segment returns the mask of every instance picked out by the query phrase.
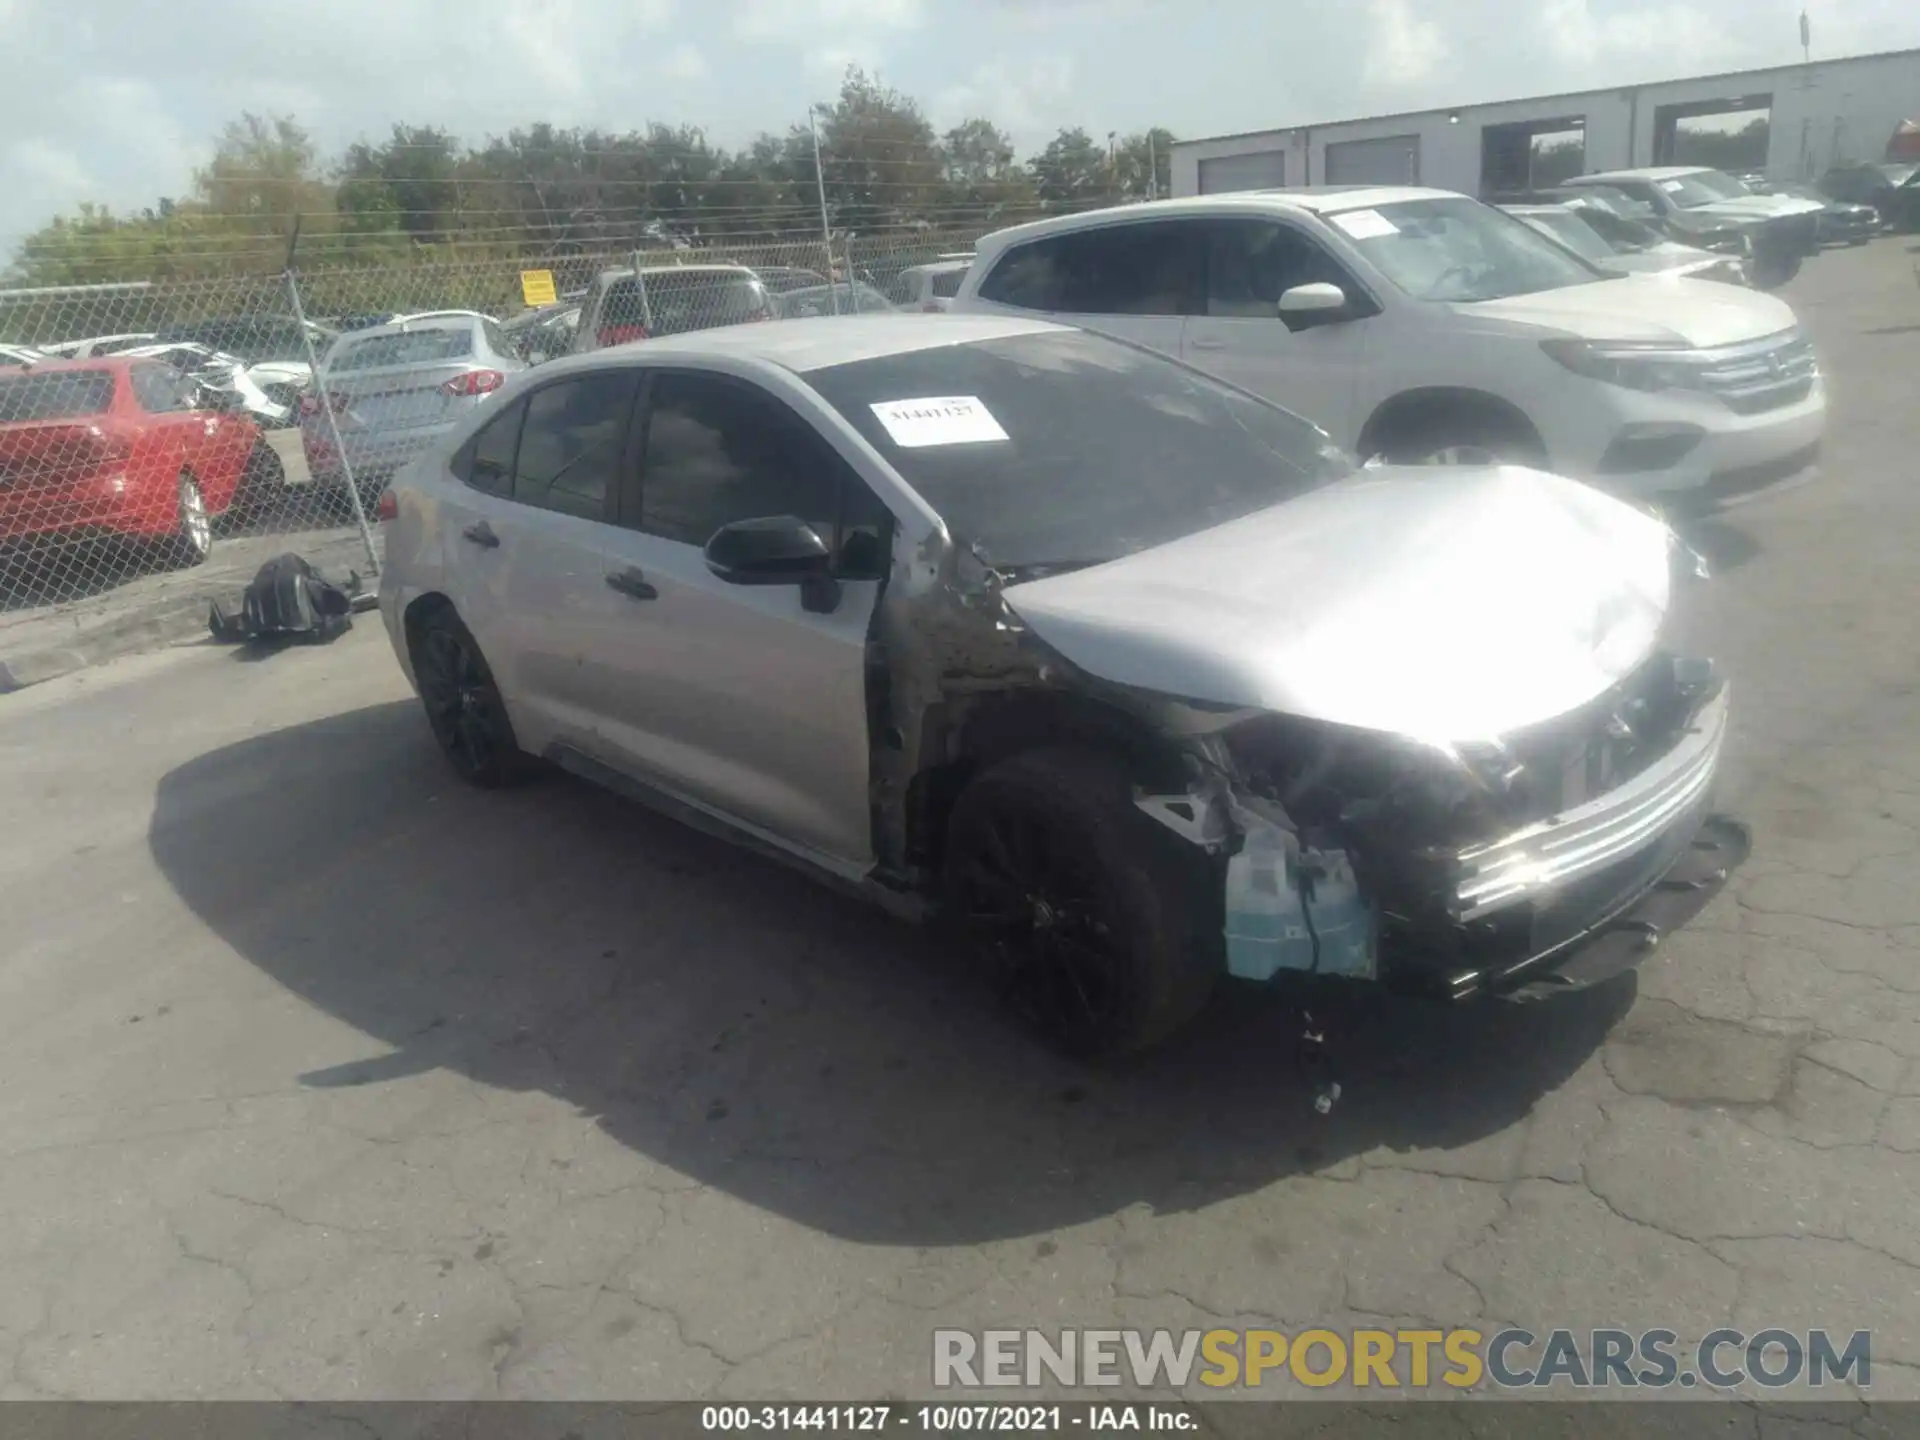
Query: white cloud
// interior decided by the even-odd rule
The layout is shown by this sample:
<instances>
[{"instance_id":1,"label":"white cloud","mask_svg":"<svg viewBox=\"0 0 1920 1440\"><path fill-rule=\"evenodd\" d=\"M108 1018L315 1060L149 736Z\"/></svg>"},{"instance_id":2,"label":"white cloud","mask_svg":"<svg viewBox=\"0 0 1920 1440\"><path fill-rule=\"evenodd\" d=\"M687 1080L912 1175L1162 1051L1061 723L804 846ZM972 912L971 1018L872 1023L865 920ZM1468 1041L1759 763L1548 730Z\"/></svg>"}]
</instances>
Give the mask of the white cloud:
<instances>
[{"instance_id":1,"label":"white cloud","mask_svg":"<svg viewBox=\"0 0 1920 1440\"><path fill-rule=\"evenodd\" d=\"M1620 10L1597 17L1590 0L1547 0L1538 12L1538 22L1556 59L1571 64L1618 57L1674 58L1694 73L1708 73L1741 59L1749 44L1694 5L1683 4ZM1742 33L1751 34L1751 21L1743 23ZM1782 21L1782 34L1790 33L1789 22Z\"/></svg>"},{"instance_id":2,"label":"white cloud","mask_svg":"<svg viewBox=\"0 0 1920 1440\"><path fill-rule=\"evenodd\" d=\"M966 79L937 94L930 109L940 129L977 117L990 119L1023 146L1042 145L1062 126L1076 124L1095 125L1097 117L1088 115L1076 92L1077 66L1072 56L1042 53L1015 60L1001 56L975 68Z\"/></svg>"},{"instance_id":3,"label":"white cloud","mask_svg":"<svg viewBox=\"0 0 1920 1440\"><path fill-rule=\"evenodd\" d=\"M1417 15L1410 0L1369 0L1371 28L1366 47L1363 77L1366 84L1377 88L1405 87L1428 80L1449 57L1449 48L1439 23Z\"/></svg>"},{"instance_id":4,"label":"white cloud","mask_svg":"<svg viewBox=\"0 0 1920 1440\"><path fill-rule=\"evenodd\" d=\"M708 76L710 68L701 50L691 43L682 43L675 46L666 57L659 71L669 79L685 81L697 80Z\"/></svg>"},{"instance_id":5,"label":"white cloud","mask_svg":"<svg viewBox=\"0 0 1920 1440\"><path fill-rule=\"evenodd\" d=\"M734 19L733 30L739 38L755 40L805 40L825 34L836 36L858 36L876 31L898 31L916 28L924 18L922 0L740 0Z\"/></svg>"},{"instance_id":6,"label":"white cloud","mask_svg":"<svg viewBox=\"0 0 1920 1440\"><path fill-rule=\"evenodd\" d=\"M13 172L17 177L46 190L65 193L75 199L84 198L93 183L90 173L72 151L42 139L30 138L10 142L0 154L0 169Z\"/></svg>"}]
</instances>

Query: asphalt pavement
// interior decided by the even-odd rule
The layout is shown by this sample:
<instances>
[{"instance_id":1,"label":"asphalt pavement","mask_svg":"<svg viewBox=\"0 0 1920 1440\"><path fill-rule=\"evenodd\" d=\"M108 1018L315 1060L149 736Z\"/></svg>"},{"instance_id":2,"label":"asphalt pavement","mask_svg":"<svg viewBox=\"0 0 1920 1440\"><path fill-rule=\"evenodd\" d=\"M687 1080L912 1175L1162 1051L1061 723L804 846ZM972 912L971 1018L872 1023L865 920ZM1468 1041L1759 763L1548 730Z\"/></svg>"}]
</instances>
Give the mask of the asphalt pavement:
<instances>
[{"instance_id":1,"label":"asphalt pavement","mask_svg":"<svg viewBox=\"0 0 1920 1440\"><path fill-rule=\"evenodd\" d=\"M1739 730L1723 799L1754 827L1756 853L1725 894L1627 981L1530 1008L1389 1010L1340 1045L1347 1095L1326 1119L1309 1106L1283 1012L1234 1009L1138 1066L1088 1071L1050 1056L1005 1023L959 952L776 869L570 780L486 795L450 779L372 616L334 646L253 659L201 644L128 659L0 699L0 1398L865 1398L927 1395L935 1326L1662 1327L1694 1340L1719 1327L1872 1330L1872 1397L1920 1396L1920 570L1920 297L1905 240L1814 262L1787 292L1818 339L1834 400L1822 474L1693 528L1718 570L1698 625L1735 680Z\"/></svg>"}]
</instances>

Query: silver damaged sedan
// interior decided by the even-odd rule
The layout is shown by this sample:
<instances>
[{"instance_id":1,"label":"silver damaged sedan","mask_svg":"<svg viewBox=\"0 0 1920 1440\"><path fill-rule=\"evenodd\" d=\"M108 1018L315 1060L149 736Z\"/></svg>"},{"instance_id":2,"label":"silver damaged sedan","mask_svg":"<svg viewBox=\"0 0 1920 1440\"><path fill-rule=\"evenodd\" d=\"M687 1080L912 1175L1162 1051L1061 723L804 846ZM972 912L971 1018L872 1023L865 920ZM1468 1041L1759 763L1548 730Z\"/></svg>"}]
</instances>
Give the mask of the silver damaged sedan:
<instances>
[{"instance_id":1,"label":"silver damaged sedan","mask_svg":"<svg viewBox=\"0 0 1920 1440\"><path fill-rule=\"evenodd\" d=\"M1673 613L1698 565L1663 524L1581 483L1517 467L1359 470L1311 423L1162 356L1066 327L999 317L891 315L730 327L597 351L511 378L491 403L397 476L386 497L382 614L437 740L464 778L494 787L558 765L853 888L897 911L973 931L1019 1011L1073 1053L1121 1055L1164 1040L1228 982L1301 985L1310 996L1387 988L1449 999L1541 997L1616 975L1706 901L1746 853L1745 831L1710 808L1728 723L1728 691L1710 663L1672 653Z\"/></svg>"}]
</instances>

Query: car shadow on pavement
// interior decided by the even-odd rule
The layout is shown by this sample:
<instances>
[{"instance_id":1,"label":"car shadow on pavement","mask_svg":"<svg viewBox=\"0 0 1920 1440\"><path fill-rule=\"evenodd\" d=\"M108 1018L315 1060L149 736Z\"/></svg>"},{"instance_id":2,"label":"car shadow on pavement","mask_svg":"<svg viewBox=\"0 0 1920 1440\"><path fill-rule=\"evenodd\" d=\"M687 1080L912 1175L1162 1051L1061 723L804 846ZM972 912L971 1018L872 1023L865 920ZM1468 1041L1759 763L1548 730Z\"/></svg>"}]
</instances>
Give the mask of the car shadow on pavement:
<instances>
[{"instance_id":1,"label":"car shadow on pavement","mask_svg":"<svg viewBox=\"0 0 1920 1440\"><path fill-rule=\"evenodd\" d=\"M1746 530L1722 518L1704 517L1681 521L1677 528L1683 540L1705 559L1711 572L1717 574L1740 567L1760 554L1761 546Z\"/></svg>"},{"instance_id":2,"label":"car shadow on pavement","mask_svg":"<svg viewBox=\"0 0 1920 1440\"><path fill-rule=\"evenodd\" d=\"M248 739L172 770L159 785L148 841L161 873L218 937L290 991L387 1047L387 1055L299 1073L309 1088L376 1085L445 1067L490 1087L544 1091L593 1116L609 1136L682 1175L823 1231L862 1242L940 1246L1033 1235L1145 1203L1160 1211L1195 1208L1379 1148L1450 1150L1508 1128L1590 1057L1633 1001L1632 979L1528 1007L1385 1006L1332 1049L1346 1095L1331 1117L1316 1116L1295 1052L1296 1016L1275 1004L1221 1004L1171 1048L1124 1066L1090 1069L1056 1058L1003 1016L960 947L570 778L485 794L453 780L411 702L381 705Z\"/></svg>"}]
</instances>

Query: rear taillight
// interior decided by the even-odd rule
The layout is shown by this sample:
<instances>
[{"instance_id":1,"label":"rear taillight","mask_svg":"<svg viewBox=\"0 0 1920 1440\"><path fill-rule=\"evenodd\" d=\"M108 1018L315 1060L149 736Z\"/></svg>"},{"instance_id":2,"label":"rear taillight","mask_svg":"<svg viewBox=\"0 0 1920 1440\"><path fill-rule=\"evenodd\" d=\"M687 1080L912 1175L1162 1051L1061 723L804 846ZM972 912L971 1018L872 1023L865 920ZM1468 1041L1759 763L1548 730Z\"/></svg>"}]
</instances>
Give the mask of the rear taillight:
<instances>
[{"instance_id":1,"label":"rear taillight","mask_svg":"<svg viewBox=\"0 0 1920 1440\"><path fill-rule=\"evenodd\" d=\"M469 397L489 394L500 388L505 382L505 375L497 370L481 369L454 377L441 387L444 393L458 397Z\"/></svg>"},{"instance_id":2,"label":"rear taillight","mask_svg":"<svg viewBox=\"0 0 1920 1440\"><path fill-rule=\"evenodd\" d=\"M397 519L397 499L391 488L382 492L378 499L375 514L378 521L385 522Z\"/></svg>"},{"instance_id":3,"label":"rear taillight","mask_svg":"<svg viewBox=\"0 0 1920 1440\"><path fill-rule=\"evenodd\" d=\"M923 302L922 313L943 313L942 306L936 301Z\"/></svg>"},{"instance_id":4,"label":"rear taillight","mask_svg":"<svg viewBox=\"0 0 1920 1440\"><path fill-rule=\"evenodd\" d=\"M605 326L598 331L598 342L601 347L606 347L648 339L649 335L643 324Z\"/></svg>"}]
</instances>

